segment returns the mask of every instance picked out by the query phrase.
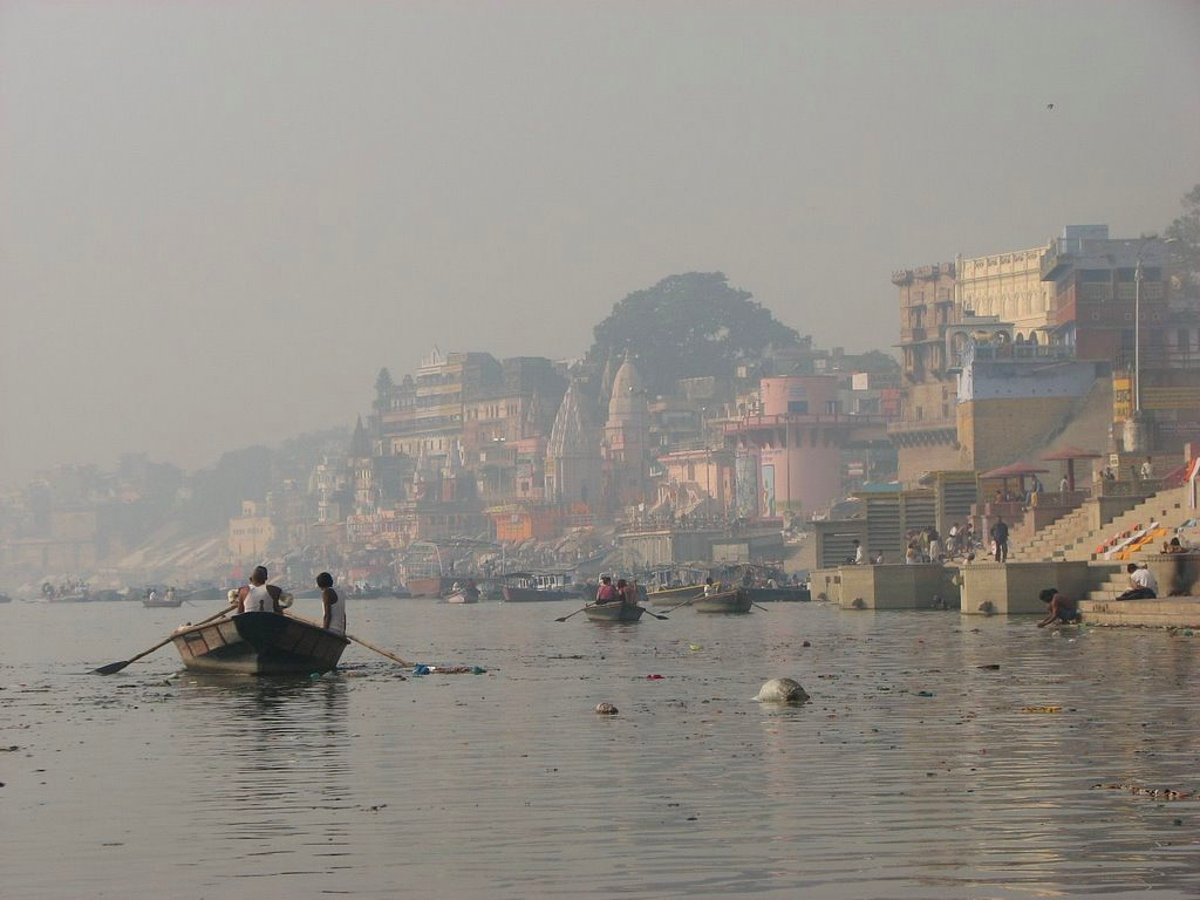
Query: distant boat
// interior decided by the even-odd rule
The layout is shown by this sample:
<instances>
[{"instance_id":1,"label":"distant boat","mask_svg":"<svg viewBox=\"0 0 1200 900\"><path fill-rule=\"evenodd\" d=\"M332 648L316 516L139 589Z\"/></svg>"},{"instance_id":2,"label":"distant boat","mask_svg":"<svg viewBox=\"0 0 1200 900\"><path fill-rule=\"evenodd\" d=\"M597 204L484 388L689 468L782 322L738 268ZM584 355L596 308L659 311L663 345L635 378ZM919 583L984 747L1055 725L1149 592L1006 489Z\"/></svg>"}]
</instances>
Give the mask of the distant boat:
<instances>
[{"instance_id":1,"label":"distant boat","mask_svg":"<svg viewBox=\"0 0 1200 900\"><path fill-rule=\"evenodd\" d=\"M445 602L452 604L473 604L479 602L481 593L479 589L471 584L452 591L445 596Z\"/></svg>"},{"instance_id":2,"label":"distant boat","mask_svg":"<svg viewBox=\"0 0 1200 900\"><path fill-rule=\"evenodd\" d=\"M581 596L568 579L568 573L558 572L554 573L510 573L504 576L502 595L505 602L543 602L577 598Z\"/></svg>"},{"instance_id":3,"label":"distant boat","mask_svg":"<svg viewBox=\"0 0 1200 900\"><path fill-rule=\"evenodd\" d=\"M177 608L181 606L184 601L182 597L174 594L161 596L145 597L142 601L142 605L147 608Z\"/></svg>"},{"instance_id":4,"label":"distant boat","mask_svg":"<svg viewBox=\"0 0 1200 900\"><path fill-rule=\"evenodd\" d=\"M751 609L752 601L748 593L741 588L698 598L690 604L699 613L733 613L737 614L748 613Z\"/></svg>"},{"instance_id":5,"label":"distant boat","mask_svg":"<svg viewBox=\"0 0 1200 900\"><path fill-rule=\"evenodd\" d=\"M667 588L651 591L647 595L648 601L656 605L674 605L700 596L704 590L704 584L700 584L671 588Z\"/></svg>"},{"instance_id":6,"label":"distant boat","mask_svg":"<svg viewBox=\"0 0 1200 900\"><path fill-rule=\"evenodd\" d=\"M752 602L764 603L769 602L807 602L811 600L811 595L808 588L799 586L785 586L776 588L764 587L754 587L745 589L749 595Z\"/></svg>"},{"instance_id":7,"label":"distant boat","mask_svg":"<svg viewBox=\"0 0 1200 900\"><path fill-rule=\"evenodd\" d=\"M405 585L411 596L416 597L440 597L452 589L455 579L450 576L417 576L408 578Z\"/></svg>"},{"instance_id":8,"label":"distant boat","mask_svg":"<svg viewBox=\"0 0 1200 900\"><path fill-rule=\"evenodd\" d=\"M12 602L12 598L5 594L0 594L0 604L8 603Z\"/></svg>"},{"instance_id":9,"label":"distant boat","mask_svg":"<svg viewBox=\"0 0 1200 900\"><path fill-rule=\"evenodd\" d=\"M645 612L645 608L639 605L617 602L610 602L602 604L592 604L585 608L585 615L590 621L605 623L619 623L638 622Z\"/></svg>"},{"instance_id":10,"label":"distant boat","mask_svg":"<svg viewBox=\"0 0 1200 900\"><path fill-rule=\"evenodd\" d=\"M247 612L201 626L184 626L176 630L172 639L185 666L191 670L215 673L269 675L322 673L334 669L349 641L343 636L290 616L268 612Z\"/></svg>"}]
</instances>

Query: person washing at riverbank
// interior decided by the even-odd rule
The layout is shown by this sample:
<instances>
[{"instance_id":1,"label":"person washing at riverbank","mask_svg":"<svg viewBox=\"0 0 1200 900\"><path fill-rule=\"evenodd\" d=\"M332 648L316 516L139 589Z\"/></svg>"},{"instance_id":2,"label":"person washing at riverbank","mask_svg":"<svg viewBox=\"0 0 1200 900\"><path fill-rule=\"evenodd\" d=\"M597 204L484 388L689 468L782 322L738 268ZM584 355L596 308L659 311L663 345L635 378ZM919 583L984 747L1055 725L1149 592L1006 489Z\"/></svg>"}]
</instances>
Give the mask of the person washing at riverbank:
<instances>
[{"instance_id":1,"label":"person washing at riverbank","mask_svg":"<svg viewBox=\"0 0 1200 900\"><path fill-rule=\"evenodd\" d=\"M1115 598L1119 601L1146 599L1157 599L1158 584L1154 574L1147 568L1138 566L1134 563L1129 563L1126 568L1131 588Z\"/></svg>"},{"instance_id":2,"label":"person washing at riverbank","mask_svg":"<svg viewBox=\"0 0 1200 900\"><path fill-rule=\"evenodd\" d=\"M1039 599L1048 605L1047 617L1036 624L1040 628L1056 622L1064 624L1073 624L1078 622L1082 616L1073 600L1058 592L1056 588L1046 588L1039 593Z\"/></svg>"}]
</instances>

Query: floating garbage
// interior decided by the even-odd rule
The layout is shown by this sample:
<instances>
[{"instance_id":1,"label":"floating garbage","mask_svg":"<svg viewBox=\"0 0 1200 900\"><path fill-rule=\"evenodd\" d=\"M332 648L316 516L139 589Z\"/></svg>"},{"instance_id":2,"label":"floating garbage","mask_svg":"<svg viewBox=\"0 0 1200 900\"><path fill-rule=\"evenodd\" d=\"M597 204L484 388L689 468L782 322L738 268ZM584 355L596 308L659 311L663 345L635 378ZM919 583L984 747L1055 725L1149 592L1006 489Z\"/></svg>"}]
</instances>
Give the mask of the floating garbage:
<instances>
[{"instance_id":1,"label":"floating garbage","mask_svg":"<svg viewBox=\"0 0 1200 900\"><path fill-rule=\"evenodd\" d=\"M1022 713L1049 714L1060 713L1064 709L1060 706L1026 706L1021 708Z\"/></svg>"},{"instance_id":2,"label":"floating garbage","mask_svg":"<svg viewBox=\"0 0 1200 900\"><path fill-rule=\"evenodd\" d=\"M770 680L763 684L754 700L761 702L796 704L803 703L809 699L809 695L798 682L789 678L777 678Z\"/></svg>"},{"instance_id":3,"label":"floating garbage","mask_svg":"<svg viewBox=\"0 0 1200 900\"><path fill-rule=\"evenodd\" d=\"M602 715L618 715L618 708L613 704L609 702L600 702L595 708L595 713Z\"/></svg>"}]
</instances>

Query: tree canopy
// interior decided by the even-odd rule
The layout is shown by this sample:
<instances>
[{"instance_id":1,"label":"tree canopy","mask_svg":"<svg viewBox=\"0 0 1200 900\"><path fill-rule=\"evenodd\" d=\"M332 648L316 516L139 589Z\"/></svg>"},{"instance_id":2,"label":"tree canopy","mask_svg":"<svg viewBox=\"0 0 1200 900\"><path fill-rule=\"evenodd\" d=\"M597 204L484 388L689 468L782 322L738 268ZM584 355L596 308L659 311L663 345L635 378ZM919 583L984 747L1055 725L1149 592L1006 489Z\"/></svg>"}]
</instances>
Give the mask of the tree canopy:
<instances>
[{"instance_id":1,"label":"tree canopy","mask_svg":"<svg viewBox=\"0 0 1200 900\"><path fill-rule=\"evenodd\" d=\"M1185 212L1173 221L1165 230L1165 237L1174 240L1170 247L1172 267L1181 279L1184 296L1195 298L1200 297L1200 184L1198 184L1180 200Z\"/></svg>"},{"instance_id":2,"label":"tree canopy","mask_svg":"<svg viewBox=\"0 0 1200 900\"><path fill-rule=\"evenodd\" d=\"M594 342L587 356L600 367L609 359L631 352L644 383L652 395L669 393L676 379L707 375L732 376L739 361L761 357L768 348L796 347L801 339L796 330L782 324L748 292L730 287L724 273L691 273L669 276L650 288L634 292L615 305L611 314L594 328Z\"/></svg>"}]
</instances>

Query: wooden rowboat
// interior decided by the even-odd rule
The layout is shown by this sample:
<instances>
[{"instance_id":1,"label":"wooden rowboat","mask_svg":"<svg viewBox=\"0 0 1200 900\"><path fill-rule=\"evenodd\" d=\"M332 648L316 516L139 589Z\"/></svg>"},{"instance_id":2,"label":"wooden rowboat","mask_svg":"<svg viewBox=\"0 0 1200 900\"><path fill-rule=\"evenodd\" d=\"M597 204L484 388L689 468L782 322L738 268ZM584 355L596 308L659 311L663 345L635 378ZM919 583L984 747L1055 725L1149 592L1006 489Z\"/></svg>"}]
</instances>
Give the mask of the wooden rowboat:
<instances>
[{"instance_id":1,"label":"wooden rowboat","mask_svg":"<svg viewBox=\"0 0 1200 900\"><path fill-rule=\"evenodd\" d=\"M741 589L737 589L699 598L690 604L697 612L706 613L733 613L740 614L750 612L752 601L748 593Z\"/></svg>"},{"instance_id":2,"label":"wooden rowboat","mask_svg":"<svg viewBox=\"0 0 1200 900\"><path fill-rule=\"evenodd\" d=\"M585 608L584 612L588 619L595 622L614 623L637 622L645 612L644 608L638 605L616 602L611 602L602 604L594 604Z\"/></svg>"},{"instance_id":3,"label":"wooden rowboat","mask_svg":"<svg viewBox=\"0 0 1200 900\"><path fill-rule=\"evenodd\" d=\"M656 605L665 605L672 606L701 595L704 590L704 584L690 585L673 588L665 588L649 592L647 597L650 602Z\"/></svg>"},{"instance_id":4,"label":"wooden rowboat","mask_svg":"<svg viewBox=\"0 0 1200 900\"><path fill-rule=\"evenodd\" d=\"M154 599L146 598L142 600L142 605L147 608L176 608L181 607L184 598L176 596L171 598L163 597L157 597Z\"/></svg>"},{"instance_id":5,"label":"wooden rowboat","mask_svg":"<svg viewBox=\"0 0 1200 900\"><path fill-rule=\"evenodd\" d=\"M479 602L481 592L475 587L469 586L464 588L460 588L451 592L445 596L445 602L452 604L473 604Z\"/></svg>"},{"instance_id":6,"label":"wooden rowboat","mask_svg":"<svg viewBox=\"0 0 1200 900\"><path fill-rule=\"evenodd\" d=\"M206 672L264 675L324 673L335 668L349 640L342 636L291 616L269 612L247 612L201 626L183 626L171 637L187 669Z\"/></svg>"}]
</instances>

